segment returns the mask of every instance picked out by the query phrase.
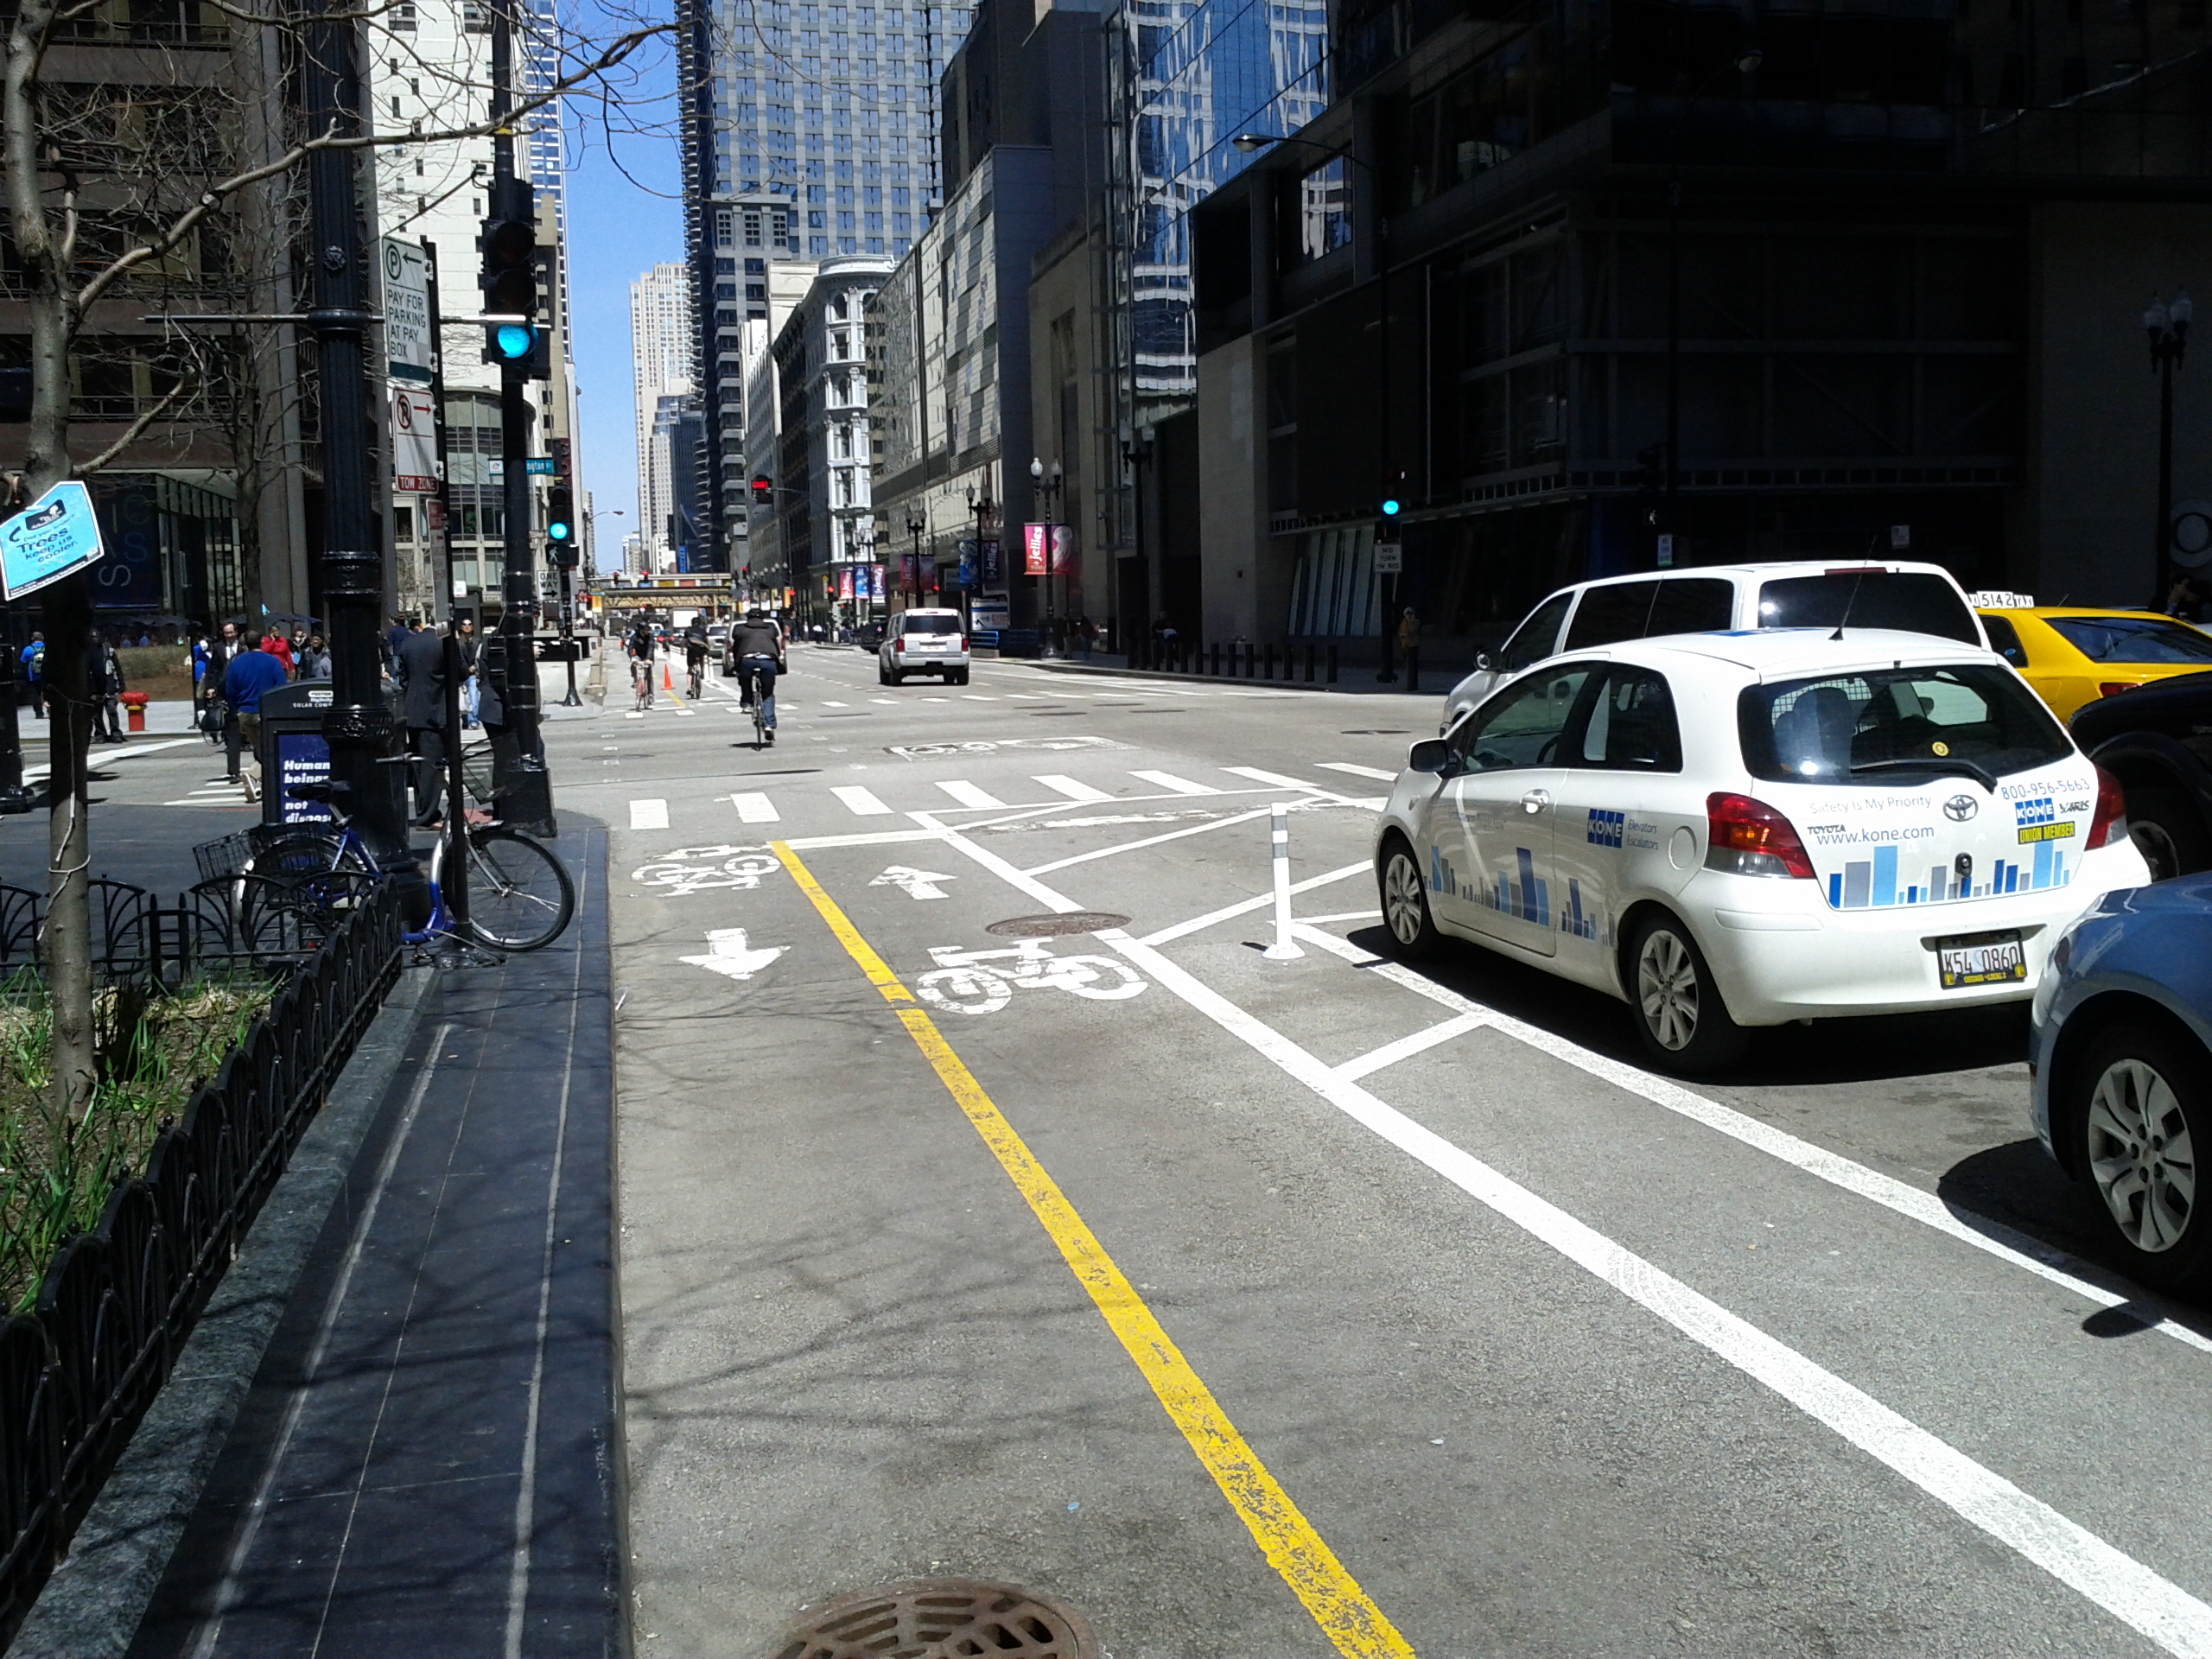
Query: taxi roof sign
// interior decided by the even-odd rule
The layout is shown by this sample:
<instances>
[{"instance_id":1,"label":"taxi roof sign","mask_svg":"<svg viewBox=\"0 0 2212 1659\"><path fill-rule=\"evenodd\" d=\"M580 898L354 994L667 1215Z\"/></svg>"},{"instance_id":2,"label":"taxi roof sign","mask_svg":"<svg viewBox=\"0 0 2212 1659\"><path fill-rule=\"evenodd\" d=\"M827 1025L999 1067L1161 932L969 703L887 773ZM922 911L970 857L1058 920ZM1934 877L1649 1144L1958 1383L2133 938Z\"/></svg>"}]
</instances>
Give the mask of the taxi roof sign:
<instances>
[{"instance_id":1,"label":"taxi roof sign","mask_svg":"<svg viewBox=\"0 0 2212 1659\"><path fill-rule=\"evenodd\" d=\"M1978 589L1968 594L1970 606L1978 609L2034 608L2036 602L2032 594L2018 593L2007 590Z\"/></svg>"}]
</instances>

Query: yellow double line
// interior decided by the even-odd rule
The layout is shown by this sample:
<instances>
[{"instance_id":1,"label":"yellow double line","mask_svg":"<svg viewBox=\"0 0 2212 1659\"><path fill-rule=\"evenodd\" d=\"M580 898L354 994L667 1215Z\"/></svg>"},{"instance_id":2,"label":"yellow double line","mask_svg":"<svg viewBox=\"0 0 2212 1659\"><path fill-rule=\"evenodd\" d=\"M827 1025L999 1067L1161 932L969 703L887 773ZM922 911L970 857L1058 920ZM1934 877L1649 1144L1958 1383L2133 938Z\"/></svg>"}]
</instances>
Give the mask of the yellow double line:
<instances>
[{"instance_id":1,"label":"yellow double line","mask_svg":"<svg viewBox=\"0 0 2212 1659\"><path fill-rule=\"evenodd\" d=\"M1029 1205L1170 1417L1274 1567L1296 1594L1340 1654L1360 1659L1412 1659L1413 1649L1335 1556L1244 1439L1088 1226L892 969L885 963L785 842L772 848L838 941L895 1012L913 1041Z\"/></svg>"}]
</instances>

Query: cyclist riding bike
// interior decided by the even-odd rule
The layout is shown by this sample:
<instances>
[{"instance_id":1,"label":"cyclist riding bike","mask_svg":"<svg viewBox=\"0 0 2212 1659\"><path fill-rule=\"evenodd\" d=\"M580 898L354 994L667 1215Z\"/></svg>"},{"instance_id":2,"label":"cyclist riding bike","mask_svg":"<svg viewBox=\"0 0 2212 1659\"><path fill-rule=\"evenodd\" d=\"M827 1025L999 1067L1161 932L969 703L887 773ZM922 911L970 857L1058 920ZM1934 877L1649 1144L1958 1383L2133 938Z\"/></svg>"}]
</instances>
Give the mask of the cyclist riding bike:
<instances>
[{"instance_id":1,"label":"cyclist riding bike","mask_svg":"<svg viewBox=\"0 0 2212 1659\"><path fill-rule=\"evenodd\" d=\"M652 664L657 645L652 629L641 620L633 629L626 643L626 650L631 660L637 708L641 710L651 708L653 701Z\"/></svg>"},{"instance_id":2,"label":"cyclist riding bike","mask_svg":"<svg viewBox=\"0 0 2212 1659\"><path fill-rule=\"evenodd\" d=\"M704 622L695 620L687 630L683 642L689 672L689 695L695 702L702 699L705 666L710 647Z\"/></svg>"},{"instance_id":3,"label":"cyclist riding bike","mask_svg":"<svg viewBox=\"0 0 2212 1659\"><path fill-rule=\"evenodd\" d=\"M749 708L759 704L759 723L764 741L772 746L775 734L774 687L777 675L784 667L784 644L779 629L760 607L749 609L744 620L733 626L728 648L730 655L740 669L741 705Z\"/></svg>"}]
</instances>

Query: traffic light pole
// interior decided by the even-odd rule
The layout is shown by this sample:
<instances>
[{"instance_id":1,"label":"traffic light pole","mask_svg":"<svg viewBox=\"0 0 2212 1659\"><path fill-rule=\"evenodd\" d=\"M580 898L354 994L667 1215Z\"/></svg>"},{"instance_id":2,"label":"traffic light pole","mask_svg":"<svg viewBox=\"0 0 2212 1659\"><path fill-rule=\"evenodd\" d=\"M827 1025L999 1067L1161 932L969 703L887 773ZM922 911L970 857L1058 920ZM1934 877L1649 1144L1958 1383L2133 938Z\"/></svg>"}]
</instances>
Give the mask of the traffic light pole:
<instances>
[{"instance_id":1,"label":"traffic light pole","mask_svg":"<svg viewBox=\"0 0 2212 1659\"><path fill-rule=\"evenodd\" d=\"M308 319L316 338L324 492L322 587L331 647L332 703L322 721L334 780L349 788L349 814L380 868L412 868L397 772L383 763L393 747L394 721L383 696L377 638L383 590L381 550L372 525L370 466L374 449L367 404L365 353L370 318L364 307L356 186L357 154L348 148L317 149L309 162L314 304ZM360 90L355 62L356 20L335 16L335 0L326 0L307 29L303 73L308 130L349 135L359 131Z\"/></svg>"},{"instance_id":2,"label":"traffic light pole","mask_svg":"<svg viewBox=\"0 0 2212 1659\"><path fill-rule=\"evenodd\" d=\"M504 359L500 365L500 401L504 481L503 610L489 666L499 694L507 728L494 741L495 790L502 818L527 832L548 836L558 835L543 753L538 681L533 645L537 602L531 487L528 474L528 360ZM513 0L495 0L492 12L490 113L494 121L493 179L487 204L493 220L519 219L535 224L534 190L515 176L512 111Z\"/></svg>"}]
</instances>

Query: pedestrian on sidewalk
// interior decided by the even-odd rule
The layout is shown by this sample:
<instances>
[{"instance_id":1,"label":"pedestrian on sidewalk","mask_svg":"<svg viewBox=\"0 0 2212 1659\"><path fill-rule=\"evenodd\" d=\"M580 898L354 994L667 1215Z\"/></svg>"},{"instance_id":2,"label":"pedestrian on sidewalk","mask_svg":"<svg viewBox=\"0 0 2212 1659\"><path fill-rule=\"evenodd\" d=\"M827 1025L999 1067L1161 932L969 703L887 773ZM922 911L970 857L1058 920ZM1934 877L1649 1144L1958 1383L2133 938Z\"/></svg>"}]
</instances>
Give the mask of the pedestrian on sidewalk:
<instances>
[{"instance_id":1,"label":"pedestrian on sidewalk","mask_svg":"<svg viewBox=\"0 0 2212 1659\"><path fill-rule=\"evenodd\" d=\"M447 683L444 638L435 628L408 632L399 641L395 667L410 753L416 755L414 823L427 828L442 822L441 778L446 758L444 728Z\"/></svg>"},{"instance_id":2,"label":"pedestrian on sidewalk","mask_svg":"<svg viewBox=\"0 0 2212 1659\"><path fill-rule=\"evenodd\" d=\"M29 687L30 697L35 717L44 719L46 712L43 677L44 644L41 632L34 632L29 644L22 648L20 658L22 671Z\"/></svg>"},{"instance_id":3,"label":"pedestrian on sidewalk","mask_svg":"<svg viewBox=\"0 0 2212 1659\"><path fill-rule=\"evenodd\" d=\"M459 641L462 671L465 677L460 700L463 728L474 728L481 718L482 686L480 672L480 645L476 635L474 620L465 615L455 620L453 628Z\"/></svg>"},{"instance_id":4,"label":"pedestrian on sidewalk","mask_svg":"<svg viewBox=\"0 0 2212 1659\"><path fill-rule=\"evenodd\" d=\"M261 698L266 691L285 684L289 677L283 664L273 652L247 645L227 667L225 677L225 697L234 715L237 730L246 751L243 777L247 800L260 798L261 769L258 755L258 741L261 728Z\"/></svg>"},{"instance_id":5,"label":"pedestrian on sidewalk","mask_svg":"<svg viewBox=\"0 0 2212 1659\"><path fill-rule=\"evenodd\" d=\"M330 654L321 635L316 633L308 636L300 658L300 678L303 680L328 680L333 677Z\"/></svg>"},{"instance_id":6,"label":"pedestrian on sidewalk","mask_svg":"<svg viewBox=\"0 0 2212 1659\"><path fill-rule=\"evenodd\" d=\"M238 782L240 778L240 736L234 711L231 709L225 692L228 664L239 654L237 625L227 622L223 625L219 639L210 645L207 665L200 686L200 708L198 718L199 728L213 742L220 741L226 750L227 781Z\"/></svg>"},{"instance_id":7,"label":"pedestrian on sidewalk","mask_svg":"<svg viewBox=\"0 0 2212 1659\"><path fill-rule=\"evenodd\" d=\"M295 665L292 650L289 641L281 629L272 628L262 639L259 648L263 652L270 656L283 668L288 680L292 677Z\"/></svg>"},{"instance_id":8,"label":"pedestrian on sidewalk","mask_svg":"<svg viewBox=\"0 0 2212 1659\"><path fill-rule=\"evenodd\" d=\"M92 658L90 689L93 697L95 740L121 744L126 741L122 728L120 696L127 689L117 649L111 639L97 639Z\"/></svg>"},{"instance_id":9,"label":"pedestrian on sidewalk","mask_svg":"<svg viewBox=\"0 0 2212 1659\"><path fill-rule=\"evenodd\" d=\"M1404 607L1398 627L1398 644L1402 655L1409 658L1417 654L1421 638L1421 625L1414 607Z\"/></svg>"}]
</instances>

